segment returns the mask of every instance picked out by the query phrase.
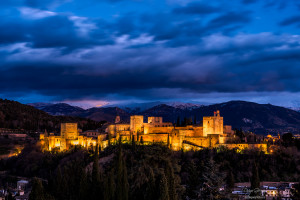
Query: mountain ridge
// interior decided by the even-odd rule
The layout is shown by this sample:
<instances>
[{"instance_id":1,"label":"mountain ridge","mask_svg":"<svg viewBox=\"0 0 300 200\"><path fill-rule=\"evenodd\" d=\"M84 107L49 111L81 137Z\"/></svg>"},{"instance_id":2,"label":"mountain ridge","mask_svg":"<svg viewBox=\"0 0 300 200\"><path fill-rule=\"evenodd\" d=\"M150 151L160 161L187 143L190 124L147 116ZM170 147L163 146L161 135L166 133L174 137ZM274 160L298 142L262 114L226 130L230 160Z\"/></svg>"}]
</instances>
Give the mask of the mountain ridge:
<instances>
[{"instance_id":1,"label":"mountain ridge","mask_svg":"<svg viewBox=\"0 0 300 200\"><path fill-rule=\"evenodd\" d=\"M123 122L129 122L130 116L136 114L145 116L145 122L147 117L152 116L161 116L165 122L170 122L175 123L179 117L182 122L185 118L195 122L195 117L198 124L201 123L203 116L212 116L215 110L220 110L221 114L224 118L224 125L232 125L233 128L241 128L246 131L252 131L258 133L268 133L289 132L300 133L300 113L290 109L270 104L261 104L253 102L243 101L229 101L227 102L214 104L205 106L203 105L198 107L186 108L178 107L165 104L160 104L144 110L128 110L117 107L99 107L87 109L79 109L73 112L67 112L73 116L77 116L91 119L97 121L103 121L114 122L115 116L119 115ZM71 105L64 105L68 108ZM52 114L59 113L57 112L53 112ZM53 108L53 104L49 106Z\"/></svg>"},{"instance_id":2,"label":"mountain ridge","mask_svg":"<svg viewBox=\"0 0 300 200\"><path fill-rule=\"evenodd\" d=\"M22 104L16 101L0 99L0 128L17 129L22 129L26 132L27 131L46 131L44 130L50 131L59 132L60 128L60 123L67 122L77 122L80 128L84 130L90 129L94 129L99 127L100 123L87 118L83 118L76 116L54 116L49 114L42 110L40 110L32 106L28 105Z\"/></svg>"}]
</instances>

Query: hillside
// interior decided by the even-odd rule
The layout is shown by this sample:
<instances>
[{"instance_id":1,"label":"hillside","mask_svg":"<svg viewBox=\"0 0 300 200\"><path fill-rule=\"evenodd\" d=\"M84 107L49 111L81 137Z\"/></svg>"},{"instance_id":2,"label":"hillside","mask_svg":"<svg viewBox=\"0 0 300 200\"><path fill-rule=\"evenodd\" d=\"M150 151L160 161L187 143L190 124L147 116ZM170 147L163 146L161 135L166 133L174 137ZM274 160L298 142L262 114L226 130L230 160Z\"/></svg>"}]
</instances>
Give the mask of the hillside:
<instances>
[{"instance_id":1,"label":"hillside","mask_svg":"<svg viewBox=\"0 0 300 200\"><path fill-rule=\"evenodd\" d=\"M76 106L72 106L68 104L64 103L51 104L35 103L37 104L33 103L32 104L28 104L40 110L42 110L52 115L60 115L73 116L80 112L82 112L85 110L81 108Z\"/></svg>"},{"instance_id":2,"label":"hillside","mask_svg":"<svg viewBox=\"0 0 300 200\"><path fill-rule=\"evenodd\" d=\"M264 133L265 131L274 133L291 131L292 132L299 132L300 128L300 113L283 107L276 106L269 104L259 104L250 102L240 101L233 101L224 103L208 106L193 110L194 113L200 114L200 117L204 115L208 115L215 110L220 110L221 114L224 118L224 124L229 124L236 128L242 128L243 130L254 131L260 133Z\"/></svg>"},{"instance_id":3,"label":"hillside","mask_svg":"<svg viewBox=\"0 0 300 200\"><path fill-rule=\"evenodd\" d=\"M88 118L97 121L103 121L114 122L117 115L121 117L122 121L129 122L130 116L130 114L122 109L121 109L117 107L106 107L108 108L102 107L104 108L92 108L85 110L82 112L81 113L77 113L77 116Z\"/></svg>"},{"instance_id":4,"label":"hillside","mask_svg":"<svg viewBox=\"0 0 300 200\"><path fill-rule=\"evenodd\" d=\"M58 131L60 128L60 123L65 122L79 122L79 126L82 130L99 128L99 123L92 120L78 117L66 116L53 116L45 112L28 105L25 105L15 101L6 100L0 99L0 128L23 129L29 131L29 130L34 131L40 130L41 131L45 130L50 131Z\"/></svg>"}]
</instances>

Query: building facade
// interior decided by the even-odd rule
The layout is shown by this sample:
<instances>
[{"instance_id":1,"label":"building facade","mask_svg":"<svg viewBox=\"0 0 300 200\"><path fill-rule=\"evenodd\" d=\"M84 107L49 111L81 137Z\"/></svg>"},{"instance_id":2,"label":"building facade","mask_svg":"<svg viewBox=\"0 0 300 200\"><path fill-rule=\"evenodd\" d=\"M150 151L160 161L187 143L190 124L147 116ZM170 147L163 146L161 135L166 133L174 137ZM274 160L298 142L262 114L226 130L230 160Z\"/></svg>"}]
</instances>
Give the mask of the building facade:
<instances>
[{"instance_id":1,"label":"building facade","mask_svg":"<svg viewBox=\"0 0 300 200\"><path fill-rule=\"evenodd\" d=\"M50 135L46 133L40 135L41 143L45 150L51 150L56 148L62 151L68 149L73 145L80 145L86 148L95 147L97 144L103 148L107 146L109 142L115 141L120 139L123 141L131 141L132 139L141 141L145 144L151 144L155 142L169 144L169 147L174 150L179 150L184 149L186 150L217 147L223 145L229 148L238 148L242 149L251 148L259 148L264 151L266 151L266 144L227 144L228 140L233 137L233 132L230 126L223 124L223 117L220 116L220 112L216 111L213 116L203 117L203 125L190 125L183 127L177 127L169 122L163 122L163 117L148 117L147 121L144 120L144 116L140 115L134 115L130 117L130 123L122 123L119 116L116 117L115 123L107 126L104 133L98 133L94 131L87 131L82 134L79 134L77 124L75 123L65 123L61 124L61 131L59 136L55 136L52 132Z\"/></svg>"},{"instance_id":2,"label":"building facade","mask_svg":"<svg viewBox=\"0 0 300 200\"><path fill-rule=\"evenodd\" d=\"M145 144L150 143L157 142L168 143L173 150L179 150L183 148L187 150L192 149L215 147L225 144L228 140L228 139L232 137L234 133L230 125L223 125L223 117L220 116L220 112L216 111L213 116L203 117L203 126L195 125L190 125L183 127L175 127L172 123L168 122L163 122L163 117L148 117L147 121L140 115L130 116L130 123L118 123L112 124L107 127L106 132L113 137L120 137L124 140L129 140L133 137L140 140L142 139ZM227 147L231 148L237 148L242 147L237 145L227 145ZM243 149L250 147L248 144L242 144ZM120 117L118 116L116 121L120 121Z\"/></svg>"},{"instance_id":3,"label":"building facade","mask_svg":"<svg viewBox=\"0 0 300 200\"><path fill-rule=\"evenodd\" d=\"M105 134L95 134L95 132L88 131L82 134L79 134L78 127L77 123L63 123L62 122L61 127L60 135L58 136L53 133L48 134L46 131L44 134L40 134L40 138L41 144L44 150L50 151L54 149L56 149L60 151L68 150L71 146L79 145L84 147L85 148L94 148L98 143L104 149L107 145L107 138L106 140L107 135Z\"/></svg>"}]
</instances>

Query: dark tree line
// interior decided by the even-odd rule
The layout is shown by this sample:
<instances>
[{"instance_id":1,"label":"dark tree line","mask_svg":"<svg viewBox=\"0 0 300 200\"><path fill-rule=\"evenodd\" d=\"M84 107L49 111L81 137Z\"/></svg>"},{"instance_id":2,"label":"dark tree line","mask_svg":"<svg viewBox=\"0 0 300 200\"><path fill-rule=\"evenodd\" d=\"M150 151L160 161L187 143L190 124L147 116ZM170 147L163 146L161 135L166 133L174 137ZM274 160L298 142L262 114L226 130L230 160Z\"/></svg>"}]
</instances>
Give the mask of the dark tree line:
<instances>
[{"instance_id":1,"label":"dark tree line","mask_svg":"<svg viewBox=\"0 0 300 200\"><path fill-rule=\"evenodd\" d=\"M156 144L144 146L132 139L132 144L124 144L112 145L100 152L98 147L94 150L88 151L78 148L62 153L42 153L38 147L25 148L19 156L0 162L0 170L8 170L13 175L42 178L48 182L34 183L34 190L43 192L33 192L43 195L35 199L52 199L65 200L72 199L76 200L83 199L125 200L156 199L172 200L187 199L231 199L229 195L235 182L251 182L252 188L257 188L260 181L299 181L299 158L297 148L293 147L283 147L273 154L264 154L258 151L245 151L242 155L234 150L222 149L205 149L200 151L178 152L173 152L163 145Z\"/></svg>"}]
</instances>

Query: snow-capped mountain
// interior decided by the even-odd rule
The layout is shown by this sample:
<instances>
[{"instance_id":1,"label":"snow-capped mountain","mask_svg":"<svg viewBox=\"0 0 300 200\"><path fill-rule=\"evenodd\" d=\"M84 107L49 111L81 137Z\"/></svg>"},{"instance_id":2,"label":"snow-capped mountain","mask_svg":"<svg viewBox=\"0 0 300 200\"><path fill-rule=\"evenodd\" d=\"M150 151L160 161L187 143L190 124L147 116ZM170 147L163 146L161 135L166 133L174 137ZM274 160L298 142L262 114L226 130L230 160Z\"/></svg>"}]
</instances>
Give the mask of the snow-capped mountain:
<instances>
[{"instance_id":1,"label":"snow-capped mountain","mask_svg":"<svg viewBox=\"0 0 300 200\"><path fill-rule=\"evenodd\" d=\"M189 110L197 108L204 106L203 104L188 103L176 102L169 102L171 103L166 103L166 105L172 106L172 107L180 109L185 109L183 110L187 109Z\"/></svg>"},{"instance_id":2,"label":"snow-capped mountain","mask_svg":"<svg viewBox=\"0 0 300 200\"><path fill-rule=\"evenodd\" d=\"M133 102L125 104L121 104L107 105L103 107L118 107L123 109L130 113L134 113L141 112L156 106L163 104L174 107L175 108L186 110L186 109L190 110L193 109L198 108L205 105L210 105L207 103L200 103L196 102L194 103L176 102L168 102L154 101L156 102L137 103Z\"/></svg>"}]
</instances>

